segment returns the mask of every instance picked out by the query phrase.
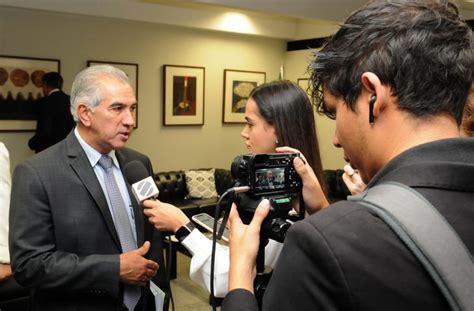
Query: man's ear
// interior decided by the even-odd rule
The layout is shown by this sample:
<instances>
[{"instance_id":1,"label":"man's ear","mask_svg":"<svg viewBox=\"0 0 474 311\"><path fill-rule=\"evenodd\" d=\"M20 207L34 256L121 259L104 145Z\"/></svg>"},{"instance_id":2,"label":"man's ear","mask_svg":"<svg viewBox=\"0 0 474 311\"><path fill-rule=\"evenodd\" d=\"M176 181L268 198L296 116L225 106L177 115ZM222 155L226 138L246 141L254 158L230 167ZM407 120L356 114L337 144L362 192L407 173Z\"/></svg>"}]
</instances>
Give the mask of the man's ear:
<instances>
[{"instance_id":1,"label":"man's ear","mask_svg":"<svg viewBox=\"0 0 474 311\"><path fill-rule=\"evenodd\" d=\"M85 126L90 126L91 121L90 120L91 110L83 103L79 103L77 107L77 112L80 122Z\"/></svg>"},{"instance_id":2,"label":"man's ear","mask_svg":"<svg viewBox=\"0 0 474 311\"><path fill-rule=\"evenodd\" d=\"M371 72L364 72L361 77L362 89L361 95L367 98L366 103L372 107L369 107L372 118L376 119L385 108L388 101L387 101L390 96L390 92L389 88L383 85L377 75ZM375 95L375 100L373 99Z\"/></svg>"}]
</instances>

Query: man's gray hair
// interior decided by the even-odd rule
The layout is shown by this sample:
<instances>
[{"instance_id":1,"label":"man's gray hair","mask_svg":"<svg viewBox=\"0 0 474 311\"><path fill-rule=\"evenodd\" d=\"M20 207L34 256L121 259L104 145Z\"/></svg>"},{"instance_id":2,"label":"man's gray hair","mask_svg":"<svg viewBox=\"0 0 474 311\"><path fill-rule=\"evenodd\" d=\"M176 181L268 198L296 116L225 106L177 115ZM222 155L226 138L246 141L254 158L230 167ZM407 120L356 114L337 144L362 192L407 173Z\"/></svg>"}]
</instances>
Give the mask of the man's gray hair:
<instances>
[{"instance_id":1,"label":"man's gray hair","mask_svg":"<svg viewBox=\"0 0 474 311\"><path fill-rule=\"evenodd\" d=\"M79 122L79 117L77 113L77 107L79 103L83 103L93 112L103 99L103 88L104 86L100 78L106 76L113 78L130 85L130 82L126 74L121 70L110 65L98 65L89 67L80 72L75 78L74 82L73 82L70 96L71 98L71 113L76 123Z\"/></svg>"}]
</instances>

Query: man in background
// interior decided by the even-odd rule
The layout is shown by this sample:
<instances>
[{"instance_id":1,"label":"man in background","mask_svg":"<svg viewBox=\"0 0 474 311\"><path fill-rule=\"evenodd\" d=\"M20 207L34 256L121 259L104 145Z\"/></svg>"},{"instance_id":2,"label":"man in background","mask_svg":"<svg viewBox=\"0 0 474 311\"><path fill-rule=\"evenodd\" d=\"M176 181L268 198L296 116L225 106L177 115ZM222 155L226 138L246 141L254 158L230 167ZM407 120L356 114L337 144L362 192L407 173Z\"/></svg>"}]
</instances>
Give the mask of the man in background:
<instances>
[{"instance_id":1,"label":"man in background","mask_svg":"<svg viewBox=\"0 0 474 311\"><path fill-rule=\"evenodd\" d=\"M38 115L35 135L29 140L28 144L29 148L33 150L37 153L55 144L65 138L72 129L74 125L73 118L70 111L70 97L62 91L63 79L59 73L55 72L49 72L42 76L42 88L44 96L37 102L38 108Z\"/></svg>"},{"instance_id":2,"label":"man in background","mask_svg":"<svg viewBox=\"0 0 474 311\"><path fill-rule=\"evenodd\" d=\"M150 289L152 280L165 294L170 290L164 268L162 235L146 221L141 208L131 192L130 185L124 180L123 169L130 161L138 162L150 176L153 172L149 158L125 146L132 132L137 103L133 88L124 72L109 65L88 67L76 76L71 92L71 109L77 126L63 141L17 165L13 174L10 216L10 247L12 268L16 281L31 290L31 310L58 311L112 311L127 310L146 311L155 310L155 303Z\"/></svg>"}]
</instances>

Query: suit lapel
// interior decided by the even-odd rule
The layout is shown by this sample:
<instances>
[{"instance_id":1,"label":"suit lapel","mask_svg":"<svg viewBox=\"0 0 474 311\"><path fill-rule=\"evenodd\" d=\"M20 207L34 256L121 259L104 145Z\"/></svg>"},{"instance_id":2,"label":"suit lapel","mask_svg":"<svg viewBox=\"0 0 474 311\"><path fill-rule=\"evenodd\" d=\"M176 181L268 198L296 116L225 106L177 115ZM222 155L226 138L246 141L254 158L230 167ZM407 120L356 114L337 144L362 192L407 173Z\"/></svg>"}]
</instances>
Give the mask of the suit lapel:
<instances>
[{"instance_id":1,"label":"suit lapel","mask_svg":"<svg viewBox=\"0 0 474 311\"><path fill-rule=\"evenodd\" d=\"M140 247L144 242L144 222L142 209L135 198L133 194L132 189L127 180L126 176L123 176L127 186L133 209L135 222L137 241L137 246ZM116 150L116 156L121 169L123 175L123 169L126 164L132 160L128 157L120 150Z\"/></svg>"},{"instance_id":2,"label":"suit lapel","mask_svg":"<svg viewBox=\"0 0 474 311\"><path fill-rule=\"evenodd\" d=\"M120 242L115 227L106 199L96 175L87 158L87 156L74 135L74 130L66 138L67 141L68 155L71 167L81 180L95 202L103 217L110 233L119 250L121 249Z\"/></svg>"}]
</instances>

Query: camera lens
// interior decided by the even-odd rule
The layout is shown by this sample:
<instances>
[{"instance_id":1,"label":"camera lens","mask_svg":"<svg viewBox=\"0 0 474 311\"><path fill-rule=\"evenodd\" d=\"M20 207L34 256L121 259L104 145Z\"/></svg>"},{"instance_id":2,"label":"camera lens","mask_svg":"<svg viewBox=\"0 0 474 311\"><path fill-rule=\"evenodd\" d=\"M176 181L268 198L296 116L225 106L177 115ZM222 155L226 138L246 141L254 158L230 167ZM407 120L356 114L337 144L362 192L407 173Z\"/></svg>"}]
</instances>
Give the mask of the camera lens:
<instances>
[{"instance_id":1,"label":"camera lens","mask_svg":"<svg viewBox=\"0 0 474 311\"><path fill-rule=\"evenodd\" d=\"M243 157L242 155L238 155L240 156L236 156L231 165L231 173L233 178L238 181L242 182L242 181L247 179L247 162Z\"/></svg>"}]
</instances>

